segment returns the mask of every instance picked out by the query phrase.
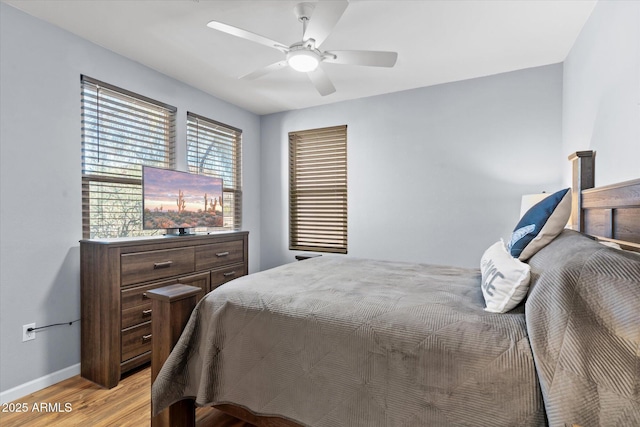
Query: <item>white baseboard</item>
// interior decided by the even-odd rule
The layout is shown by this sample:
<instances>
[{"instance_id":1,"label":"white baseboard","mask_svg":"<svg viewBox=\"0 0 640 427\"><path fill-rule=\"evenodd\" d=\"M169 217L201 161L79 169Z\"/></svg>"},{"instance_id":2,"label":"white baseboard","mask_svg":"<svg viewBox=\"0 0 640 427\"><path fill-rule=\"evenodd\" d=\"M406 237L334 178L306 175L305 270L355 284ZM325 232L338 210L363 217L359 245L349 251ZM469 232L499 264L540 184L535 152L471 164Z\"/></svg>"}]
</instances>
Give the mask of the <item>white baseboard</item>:
<instances>
[{"instance_id":1,"label":"white baseboard","mask_svg":"<svg viewBox=\"0 0 640 427\"><path fill-rule=\"evenodd\" d=\"M72 377L80 374L80 365L79 363L28 382L0 393L0 404L12 402L30 394Z\"/></svg>"}]
</instances>

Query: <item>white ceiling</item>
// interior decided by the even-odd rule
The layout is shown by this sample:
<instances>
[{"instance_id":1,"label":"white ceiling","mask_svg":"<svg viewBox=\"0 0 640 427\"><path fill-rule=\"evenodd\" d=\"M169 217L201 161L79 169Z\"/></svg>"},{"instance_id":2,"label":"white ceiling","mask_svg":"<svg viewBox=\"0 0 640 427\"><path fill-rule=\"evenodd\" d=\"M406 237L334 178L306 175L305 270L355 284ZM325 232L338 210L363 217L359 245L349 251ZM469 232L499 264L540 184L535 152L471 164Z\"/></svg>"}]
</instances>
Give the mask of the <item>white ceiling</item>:
<instances>
[{"instance_id":1,"label":"white ceiling","mask_svg":"<svg viewBox=\"0 0 640 427\"><path fill-rule=\"evenodd\" d=\"M211 20L224 22L289 45L301 39L302 28L293 11L298 1L113 0L2 0L6 3L67 30L106 48L222 99L258 114L264 114L313 106L562 62L566 57L595 4L596 0L463 0L385 1L353 0L327 40L322 45L322 50L386 50L399 52L395 68L385 68L322 64L338 91L325 97L319 95L304 73L283 69L253 81L238 80L239 76L283 59L283 54L276 50L210 29L205 24Z\"/></svg>"}]
</instances>

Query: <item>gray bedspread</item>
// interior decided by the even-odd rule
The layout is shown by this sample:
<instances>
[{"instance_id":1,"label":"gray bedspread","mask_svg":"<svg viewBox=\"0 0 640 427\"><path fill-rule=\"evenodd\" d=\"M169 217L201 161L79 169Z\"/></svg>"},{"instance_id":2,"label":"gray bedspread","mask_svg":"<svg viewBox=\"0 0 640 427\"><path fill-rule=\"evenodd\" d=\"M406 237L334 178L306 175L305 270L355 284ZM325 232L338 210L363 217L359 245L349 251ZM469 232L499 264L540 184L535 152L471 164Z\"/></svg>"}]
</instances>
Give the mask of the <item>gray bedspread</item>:
<instances>
[{"instance_id":1,"label":"gray bedspread","mask_svg":"<svg viewBox=\"0 0 640 427\"><path fill-rule=\"evenodd\" d=\"M578 425L584 427L625 427L640 426L640 255L605 247L575 232L566 230L530 260L533 284L526 305L526 320L544 399L549 425L555 427Z\"/></svg>"},{"instance_id":2,"label":"gray bedspread","mask_svg":"<svg viewBox=\"0 0 640 427\"><path fill-rule=\"evenodd\" d=\"M152 387L153 413L184 397L194 397L198 406L226 403L237 404L261 415L278 415L308 426L509 426L545 426L544 409L530 345L522 305L506 315L484 312L479 270L324 256L287 265L234 280L211 292L196 308L179 342Z\"/></svg>"}]
</instances>

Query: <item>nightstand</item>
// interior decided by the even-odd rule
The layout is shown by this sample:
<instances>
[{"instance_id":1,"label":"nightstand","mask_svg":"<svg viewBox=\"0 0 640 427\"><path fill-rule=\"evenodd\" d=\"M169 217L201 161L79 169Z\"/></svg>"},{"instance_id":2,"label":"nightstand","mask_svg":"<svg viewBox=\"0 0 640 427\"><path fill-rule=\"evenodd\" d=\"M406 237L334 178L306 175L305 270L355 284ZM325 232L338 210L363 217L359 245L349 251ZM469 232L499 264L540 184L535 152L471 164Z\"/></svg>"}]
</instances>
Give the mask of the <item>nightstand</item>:
<instances>
[{"instance_id":1,"label":"nightstand","mask_svg":"<svg viewBox=\"0 0 640 427\"><path fill-rule=\"evenodd\" d=\"M308 259L322 256L321 254L307 254L303 255L296 255L295 257L297 261L300 261Z\"/></svg>"}]
</instances>

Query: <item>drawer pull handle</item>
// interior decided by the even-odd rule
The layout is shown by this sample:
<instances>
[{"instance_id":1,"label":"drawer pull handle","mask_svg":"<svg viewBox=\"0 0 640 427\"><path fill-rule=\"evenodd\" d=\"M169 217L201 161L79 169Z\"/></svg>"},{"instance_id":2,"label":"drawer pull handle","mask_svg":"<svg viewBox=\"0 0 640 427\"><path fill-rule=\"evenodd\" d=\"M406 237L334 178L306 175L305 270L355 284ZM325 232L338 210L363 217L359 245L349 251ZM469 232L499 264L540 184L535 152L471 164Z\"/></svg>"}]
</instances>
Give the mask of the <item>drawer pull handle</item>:
<instances>
[{"instance_id":1,"label":"drawer pull handle","mask_svg":"<svg viewBox=\"0 0 640 427\"><path fill-rule=\"evenodd\" d=\"M149 298L146 292L142 294L142 298L145 299L149 299Z\"/></svg>"},{"instance_id":2,"label":"drawer pull handle","mask_svg":"<svg viewBox=\"0 0 640 427\"><path fill-rule=\"evenodd\" d=\"M151 316L152 310L150 309L146 310L145 309L142 313L142 316L145 317Z\"/></svg>"},{"instance_id":3,"label":"drawer pull handle","mask_svg":"<svg viewBox=\"0 0 640 427\"><path fill-rule=\"evenodd\" d=\"M225 252L216 253L217 258L218 257L222 257L227 256L231 253L227 251Z\"/></svg>"},{"instance_id":4,"label":"drawer pull handle","mask_svg":"<svg viewBox=\"0 0 640 427\"><path fill-rule=\"evenodd\" d=\"M172 261L166 261L162 262L158 262L153 264L153 268L156 269L168 268L172 265Z\"/></svg>"},{"instance_id":5,"label":"drawer pull handle","mask_svg":"<svg viewBox=\"0 0 640 427\"><path fill-rule=\"evenodd\" d=\"M223 276L226 277L233 276L237 273L234 271L229 272L223 273Z\"/></svg>"},{"instance_id":6,"label":"drawer pull handle","mask_svg":"<svg viewBox=\"0 0 640 427\"><path fill-rule=\"evenodd\" d=\"M152 336L152 334L148 334L150 335L146 335L142 336L142 342L147 342L151 340Z\"/></svg>"}]
</instances>

